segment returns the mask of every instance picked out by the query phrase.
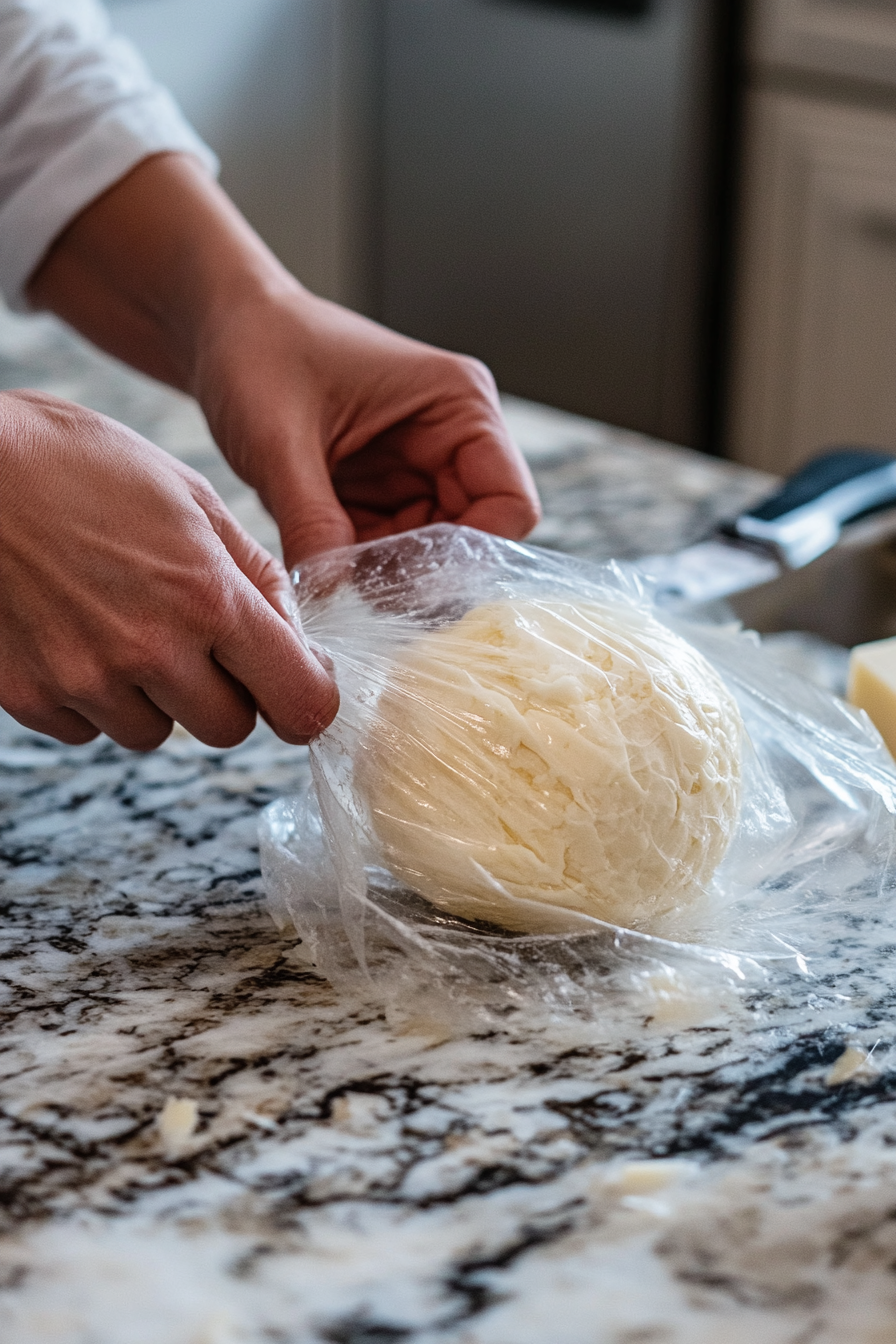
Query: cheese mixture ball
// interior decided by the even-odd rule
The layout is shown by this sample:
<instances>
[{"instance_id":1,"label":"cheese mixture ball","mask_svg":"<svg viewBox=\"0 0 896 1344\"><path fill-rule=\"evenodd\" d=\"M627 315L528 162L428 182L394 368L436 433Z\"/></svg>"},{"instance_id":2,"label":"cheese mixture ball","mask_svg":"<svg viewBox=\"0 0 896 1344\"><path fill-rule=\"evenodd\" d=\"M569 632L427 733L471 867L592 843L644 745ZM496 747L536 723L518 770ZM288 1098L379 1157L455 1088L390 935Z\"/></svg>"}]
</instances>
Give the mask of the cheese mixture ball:
<instances>
[{"instance_id":1,"label":"cheese mixture ball","mask_svg":"<svg viewBox=\"0 0 896 1344\"><path fill-rule=\"evenodd\" d=\"M446 911L527 931L550 927L549 908L578 911L625 927L648 928L652 920L688 902L705 889L728 846L738 814L742 723L734 700L704 656L650 616L623 605L536 599L496 601L476 608L456 623L421 636L395 662L367 733L355 775L387 868L409 886Z\"/></svg>"}]
</instances>

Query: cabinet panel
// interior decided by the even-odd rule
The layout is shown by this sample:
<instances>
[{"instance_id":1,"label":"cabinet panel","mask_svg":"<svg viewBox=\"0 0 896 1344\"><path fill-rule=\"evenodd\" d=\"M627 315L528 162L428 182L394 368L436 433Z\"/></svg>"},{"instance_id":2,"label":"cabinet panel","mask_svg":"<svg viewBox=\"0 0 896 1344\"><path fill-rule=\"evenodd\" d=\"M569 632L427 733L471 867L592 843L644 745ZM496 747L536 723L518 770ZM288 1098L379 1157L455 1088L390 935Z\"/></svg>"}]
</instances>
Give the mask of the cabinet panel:
<instances>
[{"instance_id":1,"label":"cabinet panel","mask_svg":"<svg viewBox=\"0 0 896 1344\"><path fill-rule=\"evenodd\" d=\"M751 54L758 63L792 67L822 73L866 80L896 86L896 2L892 0L757 0L752 9Z\"/></svg>"},{"instance_id":2,"label":"cabinet panel","mask_svg":"<svg viewBox=\"0 0 896 1344\"><path fill-rule=\"evenodd\" d=\"M744 225L737 290L730 428L730 453L739 460L771 471L784 472L833 442L873 443L896 449L896 114L861 111L765 91L754 94L749 107Z\"/></svg>"}]
</instances>

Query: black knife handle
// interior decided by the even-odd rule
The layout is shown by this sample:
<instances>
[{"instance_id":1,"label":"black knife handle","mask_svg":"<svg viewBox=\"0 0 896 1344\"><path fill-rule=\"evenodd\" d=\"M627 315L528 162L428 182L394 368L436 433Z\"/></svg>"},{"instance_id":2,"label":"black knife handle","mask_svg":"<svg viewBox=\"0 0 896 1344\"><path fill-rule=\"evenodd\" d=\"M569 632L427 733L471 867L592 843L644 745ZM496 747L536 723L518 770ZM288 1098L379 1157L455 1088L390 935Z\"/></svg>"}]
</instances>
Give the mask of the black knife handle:
<instances>
[{"instance_id":1,"label":"black knife handle","mask_svg":"<svg viewBox=\"0 0 896 1344\"><path fill-rule=\"evenodd\" d=\"M843 525L866 515L896 505L896 455L868 448L840 448L823 454L802 468L774 495L718 529L724 535L738 538L772 553L789 568L800 568L837 543Z\"/></svg>"}]
</instances>

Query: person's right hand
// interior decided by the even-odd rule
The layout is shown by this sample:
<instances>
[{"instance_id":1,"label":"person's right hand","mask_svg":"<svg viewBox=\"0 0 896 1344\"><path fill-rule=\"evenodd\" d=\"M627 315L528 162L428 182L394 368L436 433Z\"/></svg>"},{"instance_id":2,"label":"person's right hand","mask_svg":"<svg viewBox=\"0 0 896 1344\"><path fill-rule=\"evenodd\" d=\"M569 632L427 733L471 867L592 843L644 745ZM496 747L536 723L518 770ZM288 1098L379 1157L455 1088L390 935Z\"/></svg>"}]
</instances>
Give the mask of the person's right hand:
<instances>
[{"instance_id":1,"label":"person's right hand","mask_svg":"<svg viewBox=\"0 0 896 1344\"><path fill-rule=\"evenodd\" d=\"M22 724L71 744L86 742L102 731L126 747L145 751L162 743L176 720L210 746L231 746L246 737L259 710L283 740L305 743L332 721L338 706L337 687L290 620L288 580L283 567L246 534L203 478L117 422L56 398L31 392L0 393L0 704Z\"/></svg>"}]
</instances>

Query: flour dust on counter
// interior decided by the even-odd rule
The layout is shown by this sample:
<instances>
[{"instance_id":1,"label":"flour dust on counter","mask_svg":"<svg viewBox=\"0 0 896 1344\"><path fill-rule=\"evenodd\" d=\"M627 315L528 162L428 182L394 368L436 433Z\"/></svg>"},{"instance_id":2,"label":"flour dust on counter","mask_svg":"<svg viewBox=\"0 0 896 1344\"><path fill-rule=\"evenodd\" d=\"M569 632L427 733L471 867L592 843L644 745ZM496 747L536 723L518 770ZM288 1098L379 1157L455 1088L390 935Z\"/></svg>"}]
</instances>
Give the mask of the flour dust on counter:
<instances>
[{"instance_id":1,"label":"flour dust on counter","mask_svg":"<svg viewBox=\"0 0 896 1344\"><path fill-rule=\"evenodd\" d=\"M846 999L808 982L802 997L678 1014L673 985L640 1018L610 1013L598 1024L507 1021L493 1029L381 1012L360 999L337 999L272 927L263 907L254 837L259 808L303 776L307 757L260 728L242 747L218 752L179 735L153 756L134 756L106 742L64 748L4 720L0 737L3 984L0 1287L0 1335L7 1344L118 1344L405 1340L459 1344L619 1344L624 1340L833 1341L876 1339L896 1308L892 1179L896 1175L895 1046L891 988L883 972L856 971ZM172 1101L196 1104L177 1144L167 1144L158 1120ZM875 1064L832 1083L832 1068L850 1048Z\"/></svg>"}]
</instances>

